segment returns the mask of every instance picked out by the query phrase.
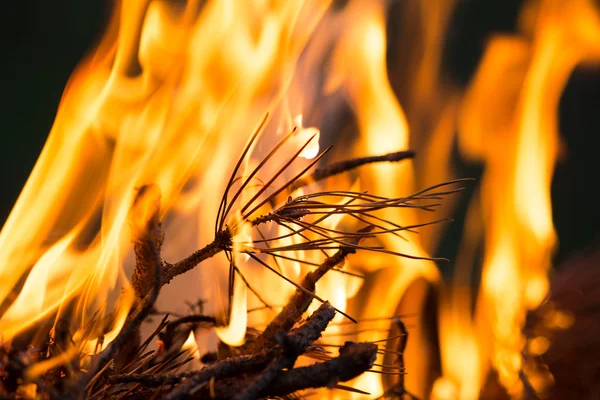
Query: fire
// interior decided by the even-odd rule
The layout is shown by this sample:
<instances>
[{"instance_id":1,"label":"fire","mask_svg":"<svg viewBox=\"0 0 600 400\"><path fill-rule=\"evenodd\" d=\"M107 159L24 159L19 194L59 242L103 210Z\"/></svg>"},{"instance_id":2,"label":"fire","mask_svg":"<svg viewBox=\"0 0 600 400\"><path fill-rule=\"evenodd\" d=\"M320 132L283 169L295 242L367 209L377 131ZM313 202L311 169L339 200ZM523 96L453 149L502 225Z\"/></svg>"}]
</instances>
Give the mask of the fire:
<instances>
[{"instance_id":1,"label":"fire","mask_svg":"<svg viewBox=\"0 0 600 400\"><path fill-rule=\"evenodd\" d=\"M408 148L408 126L402 109L398 103L388 81L386 66L385 2L373 1L367 6L362 2L351 3L347 18L356 21L360 19L361 23L352 24L341 38L334 63L336 80L345 88L350 103L356 111L361 137L355 153L360 154L366 148L369 153L378 154L393 148ZM370 255L352 263L370 271L385 269L374 278L373 284L368 286L370 292L378 295L368 295L351 310L360 318L380 318L380 322L373 324L369 332L361 333L358 339L367 341L379 340L386 336L379 332L388 329L390 316L395 314L396 308L410 284L420 277L436 283L439 278L435 265L431 262L401 259L386 256L376 257ZM365 190L397 197L414 190L412 165L376 165L366 169L359 178ZM400 252L422 257L428 256L418 242L411 238L407 240L387 235L385 246ZM382 381L378 375L361 375L356 385L376 396L383 393ZM416 214L408 210L386 210L385 219L397 221L401 225L411 225L417 223ZM414 363L414 375L407 377L408 384L418 395L423 389L424 383L419 377L421 368L426 368L426 363ZM379 356L377 363L383 363L383 356ZM414 355L408 354L409 363Z\"/></svg>"},{"instance_id":2,"label":"fire","mask_svg":"<svg viewBox=\"0 0 600 400\"><path fill-rule=\"evenodd\" d=\"M161 198L158 211L168 238L161 251L165 260L180 260L212 239L226 182L254 127L263 128L240 169L244 178L252 177L238 204L252 203L264 187L270 190L293 176L320 153L322 142L339 142L334 157L384 153L413 146L424 153L422 164L380 164L366 167L352 179L345 177L333 183L313 183L313 188L350 187L392 198L414 192L423 183L453 177L449 161L455 129L461 156L486 165L478 196L470 203L453 280L445 283L437 264L429 259L444 232L441 228L425 234L429 238L385 236L380 240L385 247L414 258L400 258L383 253L351 256L340 275L333 271L317 284L317 294L362 322L351 330L339 314L325 337L337 346L347 339L367 341L388 340L392 317L406 310L417 314L405 357L408 370L404 385L419 398L476 399L491 369L498 372L500 382L513 397L521 394L522 353L526 347L541 355L551 344L542 336L527 344L521 332L526 311L539 305L547 295L551 255L556 244L550 197L551 179L558 152L557 105L569 75L579 63L600 59L600 24L594 4L587 0L550 0L525 2L519 35L492 37L473 79L465 93L440 81L442 38L454 2L434 1L438 7L429 11L424 0L417 11L422 25L422 58L411 67L415 80L395 94L388 65L387 1L355 1L343 6L329 0L173 2L122 0L99 47L78 68L68 84L45 148L0 235L0 331L3 342L29 336L41 344L44 333L66 325L73 342L62 354L29 370L31 377L82 353L88 357L104 349L117 336L134 306L139 302L129 281L134 264L130 237L149 218L146 212L139 220L130 218L136 194L144 185L155 184ZM295 289L241 252L262 237L246 223L232 228L234 260L217 257L163 288L156 307L184 314L184 298L206 299L204 311L225 321L215 330L219 340L234 347L244 344L248 328L263 328ZM297 251L292 260L267 261L285 277L296 283L319 259ZM351 144L331 133L334 117L346 103L352 110L359 138ZM377 398L394 382L377 374L364 374L351 384ZM389 208L380 216L405 227L426 222L414 210ZM477 242L485 241L481 285L476 297L469 285ZM431 339L426 312L433 298L435 312L439 311L439 350ZM266 228L282 247L296 244L288 228L278 226ZM192 331L185 346L197 356L207 349L197 345ZM269 182L296 150L301 159ZM324 226L331 230L350 222L333 215ZM225 223L238 220L249 210L236 206ZM270 160L270 148L289 134L290 138ZM273 207L265 203L252 212L268 214ZM382 351L376 362L383 365L389 358ZM232 300L225 295L228 283L234 287ZM229 283L230 269L238 278ZM439 362L440 376L433 376Z\"/></svg>"},{"instance_id":3,"label":"fire","mask_svg":"<svg viewBox=\"0 0 600 400\"><path fill-rule=\"evenodd\" d=\"M560 96L570 74L576 65L591 59L599 59L597 40L600 34L597 14L589 1L552 1L527 4L522 13L522 35L518 37L495 37L490 41L472 84L464 97L459 126L461 151L468 157L482 160L486 166L481 189L481 204L485 234L482 286L477 301L475 327L462 334L463 340L472 340L477 336L491 338L477 341L480 362L489 359L493 368L499 373L500 381L514 397L523 392L520 376L525 340L521 332L526 311L539 305L548 293L547 273L556 239L552 223L550 196L550 185L558 148L557 113ZM472 387L473 374L468 370L454 376L461 389L461 398L474 398L483 382ZM463 313L468 302L454 311ZM484 362L480 367L485 372L488 364ZM449 360L458 360L457 356L449 356Z\"/></svg>"},{"instance_id":4,"label":"fire","mask_svg":"<svg viewBox=\"0 0 600 400\"><path fill-rule=\"evenodd\" d=\"M177 3L126 1L120 4L104 38L92 56L81 65L70 80L44 151L2 231L0 239L1 278L0 298L4 304L0 325L4 340L10 340L44 318L69 319L74 337L80 337L83 345L97 339L77 336L93 322L106 340L114 336L104 325L117 332L135 300L127 278L131 275L132 263L128 214L137 188L148 183L156 183L162 195L161 216L172 210L166 233L171 237L186 235L185 246L166 245L163 254L170 259L180 258L207 239L218 208L217 199L203 193L222 193L233 160L239 155L248 134L267 110L278 110L277 105L285 92L300 54L316 25L328 7L328 2L295 3L258 1L242 5L229 1L213 2L204 6L194 1L184 7ZM211 289L218 286L208 281L222 281L226 267L222 262L212 269L202 297L220 299ZM220 300L210 305L216 314L222 305ZM173 293L163 293L166 304ZM236 298L244 298L243 289ZM290 111L280 106L281 113Z\"/></svg>"},{"instance_id":5,"label":"fire","mask_svg":"<svg viewBox=\"0 0 600 400\"><path fill-rule=\"evenodd\" d=\"M182 346L182 350L188 350L188 351L193 357L197 358L200 356L199 351L194 333L195 332L190 332L190 334Z\"/></svg>"}]
</instances>

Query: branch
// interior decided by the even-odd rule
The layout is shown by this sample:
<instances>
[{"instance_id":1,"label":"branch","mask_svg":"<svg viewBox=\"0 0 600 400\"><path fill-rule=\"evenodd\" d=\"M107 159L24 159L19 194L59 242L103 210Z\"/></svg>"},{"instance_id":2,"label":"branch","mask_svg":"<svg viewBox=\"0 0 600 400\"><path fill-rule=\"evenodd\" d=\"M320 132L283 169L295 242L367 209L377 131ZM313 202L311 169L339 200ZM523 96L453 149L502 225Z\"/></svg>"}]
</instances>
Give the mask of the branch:
<instances>
[{"instance_id":1,"label":"branch","mask_svg":"<svg viewBox=\"0 0 600 400\"><path fill-rule=\"evenodd\" d=\"M208 381L213 378L217 379L221 379L241 374L247 372L255 371L265 366L272 358L274 351L263 351L257 354L240 356L222 360L196 371L188 371L175 374L169 374L157 375L152 373L140 374L130 374L114 375L109 378L110 383L139 383L146 387L156 387L181 383L185 380L186 386L192 387ZM173 391L169 396L175 399L178 392L184 392L182 385L177 391Z\"/></svg>"},{"instance_id":2,"label":"branch","mask_svg":"<svg viewBox=\"0 0 600 400\"><path fill-rule=\"evenodd\" d=\"M297 358L307 350L310 345L321 337L321 333L325 330L328 324L335 317L335 310L328 302L324 302L301 326L280 339L282 343L280 354L273 360L262 373L250 381L249 385L245 389L234 397L234 400L252 400L258 397L260 393L264 392L278 377L284 369L292 368Z\"/></svg>"},{"instance_id":3,"label":"branch","mask_svg":"<svg viewBox=\"0 0 600 400\"><path fill-rule=\"evenodd\" d=\"M340 356L331 360L306 367L302 367L283 372L277 380L266 392L260 394L264 396L283 396L301 390L310 388L329 387L340 382L345 382L354 378L371 368L376 358L377 346L370 343L359 343L347 342L340 350Z\"/></svg>"},{"instance_id":4,"label":"branch","mask_svg":"<svg viewBox=\"0 0 600 400\"><path fill-rule=\"evenodd\" d=\"M150 313L159 294L162 281L162 263L155 234L159 230L158 209L155 202L156 200L155 193L150 192L153 196L147 196L147 192L141 190L134 203L135 207L132 211L133 237L139 251L143 252L144 257L136 257L138 262L144 265L136 265L136 270L144 271L145 276L152 276L151 286L133 313L129 315L122 329L112 343L93 361L88 373L82 375L68 391L66 398L80 398L83 391L103 372L105 367L119 350L126 344L132 334L138 331L140 325ZM147 201L150 197L150 202L141 203L143 195ZM144 218L146 222L142 223Z\"/></svg>"},{"instance_id":5,"label":"branch","mask_svg":"<svg viewBox=\"0 0 600 400\"><path fill-rule=\"evenodd\" d=\"M372 367L377 355L377 345L370 343L359 343L347 342L340 350L340 355L336 358L309 366L296 368L286 371L282 371L269 387L259 393L259 397L282 397L298 391L311 388L334 387L339 382L345 382L358 376ZM215 382L212 393L208 395L204 389L190 398L197 399L205 399L210 398L216 400L230 399L234 396L245 390L248 384L246 380L234 380Z\"/></svg>"},{"instance_id":6,"label":"branch","mask_svg":"<svg viewBox=\"0 0 600 400\"><path fill-rule=\"evenodd\" d=\"M342 173L348 172L363 165L384 162L396 162L414 157L416 153L412 150L389 153L384 155L362 157L340 161L321 168L317 168L308 178L296 181L290 188L290 192L307 185Z\"/></svg>"},{"instance_id":7,"label":"branch","mask_svg":"<svg viewBox=\"0 0 600 400\"><path fill-rule=\"evenodd\" d=\"M400 318L394 320L400 332L399 342L396 349L398 353L397 358L397 363L400 370L400 373L398 377L399 380L397 386L401 392L401 400L406 392L405 383L405 378L404 374L406 370L404 356L405 351L408 340L408 332L405 325Z\"/></svg>"},{"instance_id":8,"label":"branch","mask_svg":"<svg viewBox=\"0 0 600 400\"><path fill-rule=\"evenodd\" d=\"M224 250L229 249L232 245L232 235L228 229L225 229L217 233L214 240L203 248L197 251L186 258L174 264L165 263L165 267L162 281L162 285L168 284L173 278L190 270L206 259L210 258Z\"/></svg>"},{"instance_id":9,"label":"branch","mask_svg":"<svg viewBox=\"0 0 600 400\"><path fill-rule=\"evenodd\" d=\"M151 288L153 284L155 272L154 264L155 250L159 252L164 238L159 217L161 195L157 185L144 185L139 190L133 203L129 217L129 221L132 233L132 238L136 262L135 268L131 279L131 283L137 298L141 301ZM152 242L154 246L149 246L147 242Z\"/></svg>"},{"instance_id":10,"label":"branch","mask_svg":"<svg viewBox=\"0 0 600 400\"><path fill-rule=\"evenodd\" d=\"M160 257L156 248L153 242L147 242L146 244L154 254L154 262L155 280L152 289L145 297L136 309L134 313L129 316L121 332L117 337L101 355L97 364L100 366L104 365L125 342L129 337L140 325L149 314L152 309L160 290L161 274L160 274L162 265L160 262Z\"/></svg>"},{"instance_id":11,"label":"branch","mask_svg":"<svg viewBox=\"0 0 600 400\"><path fill-rule=\"evenodd\" d=\"M234 376L244 373L255 372L269 363L272 359L276 349L265 349L257 354L234 357L222 360L201 369L203 370L184 373L173 376L165 375L165 383L175 383L176 378L181 382L182 378L187 378L183 384L165 396L165 400L172 400L181 398L187 396L193 388L214 378L216 380Z\"/></svg>"},{"instance_id":12,"label":"branch","mask_svg":"<svg viewBox=\"0 0 600 400\"><path fill-rule=\"evenodd\" d=\"M325 330L329 323L335 316L335 310L328 302L324 302L300 327L294 329L287 335L283 339L284 346L290 351L297 356L305 353L309 346L310 346L321 337L321 333Z\"/></svg>"}]
</instances>

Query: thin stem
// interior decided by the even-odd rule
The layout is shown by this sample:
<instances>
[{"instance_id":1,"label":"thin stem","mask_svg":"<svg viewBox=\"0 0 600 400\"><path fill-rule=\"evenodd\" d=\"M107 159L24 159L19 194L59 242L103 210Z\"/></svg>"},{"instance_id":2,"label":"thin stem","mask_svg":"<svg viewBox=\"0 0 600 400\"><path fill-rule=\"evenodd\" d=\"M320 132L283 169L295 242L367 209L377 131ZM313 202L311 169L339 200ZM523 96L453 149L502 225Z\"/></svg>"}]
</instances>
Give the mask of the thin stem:
<instances>
[{"instance_id":1,"label":"thin stem","mask_svg":"<svg viewBox=\"0 0 600 400\"><path fill-rule=\"evenodd\" d=\"M403 160L412 158L415 156L415 152L411 150L405 150L382 155L361 157L357 158L340 161L321 168L317 168L307 179L298 180L295 184L291 186L290 191L293 191L308 184L322 180L340 174L350 171L364 165L369 164L385 162L398 162Z\"/></svg>"},{"instance_id":2,"label":"thin stem","mask_svg":"<svg viewBox=\"0 0 600 400\"><path fill-rule=\"evenodd\" d=\"M224 250L229 249L232 245L232 236L228 229L218 233L213 241L201 249L195 252L191 255L180 261L174 264L166 264L163 275L162 284L168 284L173 278L190 270L206 259L210 258Z\"/></svg>"}]
</instances>

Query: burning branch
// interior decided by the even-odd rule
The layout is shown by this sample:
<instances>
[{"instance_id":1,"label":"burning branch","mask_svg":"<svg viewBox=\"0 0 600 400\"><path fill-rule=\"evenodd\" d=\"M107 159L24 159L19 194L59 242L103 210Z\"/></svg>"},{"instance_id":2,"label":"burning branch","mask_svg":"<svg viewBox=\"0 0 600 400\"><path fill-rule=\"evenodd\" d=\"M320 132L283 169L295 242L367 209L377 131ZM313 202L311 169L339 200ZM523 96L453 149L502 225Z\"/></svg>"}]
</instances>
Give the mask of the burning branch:
<instances>
[{"instance_id":1,"label":"burning branch","mask_svg":"<svg viewBox=\"0 0 600 400\"><path fill-rule=\"evenodd\" d=\"M321 332L325 330L329 322L334 318L335 314L334 308L328 303L324 303L308 319L302 326L285 336L281 333L279 334L280 338L279 354L273 359L264 371L250 382L244 391L235 395L234 400L251 400L257 398L262 393L270 387L284 369L292 368L297 358L306 351L309 346L321 336Z\"/></svg>"},{"instance_id":2,"label":"burning branch","mask_svg":"<svg viewBox=\"0 0 600 400\"><path fill-rule=\"evenodd\" d=\"M159 219L160 201L160 191L156 185L147 185L141 187L138 192L133 204L130 219L136 264L132 277L131 282L138 299L143 299L155 282L157 273L155 268L156 258L160 251L164 237ZM157 260L160 262L160 255Z\"/></svg>"},{"instance_id":3,"label":"burning branch","mask_svg":"<svg viewBox=\"0 0 600 400\"><path fill-rule=\"evenodd\" d=\"M344 346L340 348L339 356L331 360L305 367L298 368L283 372L266 393L270 396L284 396L297 391L310 388L331 387L335 385L339 382L345 382L358 376L371 368L376 358L377 346L371 343L359 343L347 342Z\"/></svg>"},{"instance_id":4,"label":"burning branch","mask_svg":"<svg viewBox=\"0 0 600 400\"><path fill-rule=\"evenodd\" d=\"M133 334L138 331L140 326L150 313L158 296L162 282L162 263L159 250L160 243L162 243L158 214L159 206L156 187L144 187L138 194L134 202L131 219L136 257L136 266L134 276L138 277L134 289L141 300L133 313L129 315L121 331L114 341L94 360L88 373L83 375L70 390L71 397L80 398L83 391L93 383L105 369L118 351L122 349Z\"/></svg>"},{"instance_id":5,"label":"burning branch","mask_svg":"<svg viewBox=\"0 0 600 400\"><path fill-rule=\"evenodd\" d=\"M165 263L164 276L163 274L162 284L168 284L175 277L191 270L197 266L197 265L223 251L231 248L232 244L232 235L227 229L222 231L218 232L213 241L201 249L182 260L174 264Z\"/></svg>"},{"instance_id":6,"label":"burning branch","mask_svg":"<svg viewBox=\"0 0 600 400\"><path fill-rule=\"evenodd\" d=\"M321 363L305 367L293 368L296 361L301 355L316 356L317 341L337 312L356 322L352 317L335 308L316 293L316 283L329 271L345 272L340 269L348 255L360 251L383 252L409 258L417 257L362 243L388 233L395 236L441 220L405 227L377 216L378 211L391 208L415 208L433 212L443 197L459 190L445 188L463 180L443 183L402 198L388 198L367 193L347 191L333 191L294 195L295 190L311 181L317 181L369 163L401 160L415 155L410 151L344 161L315 171L308 178L304 178L327 150L310 162L290 179L276 185L313 138L308 140L261 185L250 185L265 166L293 135L293 130L247 175L237 175L265 123L266 118L251 138L237 163L226 187L217 215L214 240L203 248L174 264L162 261L160 253L164 238L160 221L160 191L157 185L145 185L138 190L130 212L130 220L136 264L131 281L138 303L111 344L94 359L87 373L80 374L67 388L65 395L72 398L96 398L113 395L142 397L157 392L171 400L180 397L248 400L268 396L284 396L302 389L327 386L356 391L337 384L353 378L372 367L378 350L375 343L345 343L336 359L320 354ZM161 287L222 251L230 262L230 301L235 275L269 308L259 291L253 288L235 263L236 254L243 254L296 287L287 303L260 334L239 348L230 349L230 357L215 360L201 370L172 373L191 359L180 359L185 353L180 346L198 323L216 326L217 318L193 314L168 323L166 316L154 333L142 345L131 337L138 333L141 323L149 317ZM270 264L270 260L278 267L278 260L288 260L314 267L298 285ZM351 218L363 227L351 231L341 230L326 224L336 214ZM268 224L277 224L285 232L272 237L264 235L260 228ZM296 254L314 251L324 254L323 262L308 261ZM308 318L300 323L314 298L323 304ZM143 352L157 334L162 344L157 351ZM289 196L283 205L274 208L279 195ZM271 207L272 211L258 215L264 207ZM257 234L260 239L249 236L248 229ZM404 367L400 349L400 375ZM291 243L282 244L285 238L294 238ZM406 393L401 380L400 391Z\"/></svg>"}]
</instances>

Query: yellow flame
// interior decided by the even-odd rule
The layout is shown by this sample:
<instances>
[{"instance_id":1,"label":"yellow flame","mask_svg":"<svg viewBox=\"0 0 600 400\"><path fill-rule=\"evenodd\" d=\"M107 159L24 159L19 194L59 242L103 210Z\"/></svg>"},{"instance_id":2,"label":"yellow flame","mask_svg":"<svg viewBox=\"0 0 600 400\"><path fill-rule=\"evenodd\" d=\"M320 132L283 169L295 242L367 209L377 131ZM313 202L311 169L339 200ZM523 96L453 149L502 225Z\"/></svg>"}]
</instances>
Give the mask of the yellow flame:
<instances>
[{"instance_id":1,"label":"yellow flame","mask_svg":"<svg viewBox=\"0 0 600 400\"><path fill-rule=\"evenodd\" d=\"M199 350L194 333L192 330L184 343L181 348L183 350L187 350L195 359L200 358L200 354Z\"/></svg>"},{"instance_id":2,"label":"yellow flame","mask_svg":"<svg viewBox=\"0 0 600 400\"><path fill-rule=\"evenodd\" d=\"M296 126L298 130L297 136L298 140L303 143L310 140L309 144L298 156L308 159L312 159L318 155L319 151L319 146L320 130L315 127L304 127L302 114L299 114L294 120Z\"/></svg>"},{"instance_id":3,"label":"yellow flame","mask_svg":"<svg viewBox=\"0 0 600 400\"><path fill-rule=\"evenodd\" d=\"M233 346L239 346L244 344L247 324L247 303L246 299L247 293L247 288L244 282L240 279L235 280L232 307L229 326L224 327L218 327L215 329L217 334L222 341Z\"/></svg>"}]
</instances>

